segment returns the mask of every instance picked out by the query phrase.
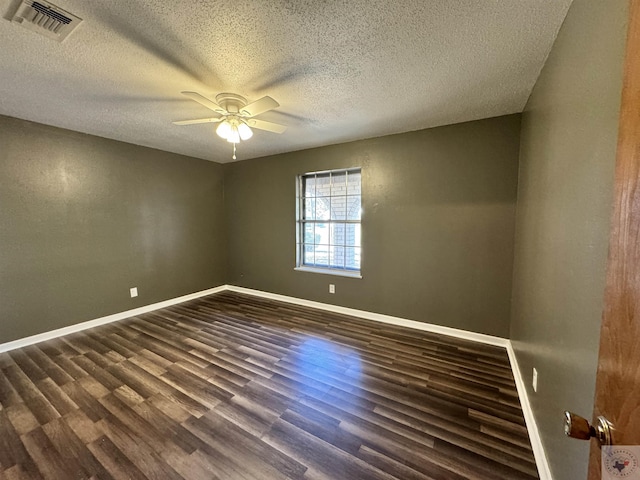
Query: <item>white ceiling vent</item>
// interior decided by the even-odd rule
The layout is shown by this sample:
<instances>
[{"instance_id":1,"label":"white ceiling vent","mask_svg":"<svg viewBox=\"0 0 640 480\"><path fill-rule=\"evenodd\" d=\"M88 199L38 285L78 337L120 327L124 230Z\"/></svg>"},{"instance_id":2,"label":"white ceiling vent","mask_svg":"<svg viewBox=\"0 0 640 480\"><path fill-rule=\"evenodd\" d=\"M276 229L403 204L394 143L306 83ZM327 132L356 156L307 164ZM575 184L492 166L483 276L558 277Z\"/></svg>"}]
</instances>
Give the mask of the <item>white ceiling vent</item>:
<instances>
[{"instance_id":1,"label":"white ceiling vent","mask_svg":"<svg viewBox=\"0 0 640 480\"><path fill-rule=\"evenodd\" d=\"M12 18L12 22L18 23L28 29L60 42L64 40L82 21L82 19L50 3L40 0L23 0L16 13Z\"/></svg>"}]
</instances>

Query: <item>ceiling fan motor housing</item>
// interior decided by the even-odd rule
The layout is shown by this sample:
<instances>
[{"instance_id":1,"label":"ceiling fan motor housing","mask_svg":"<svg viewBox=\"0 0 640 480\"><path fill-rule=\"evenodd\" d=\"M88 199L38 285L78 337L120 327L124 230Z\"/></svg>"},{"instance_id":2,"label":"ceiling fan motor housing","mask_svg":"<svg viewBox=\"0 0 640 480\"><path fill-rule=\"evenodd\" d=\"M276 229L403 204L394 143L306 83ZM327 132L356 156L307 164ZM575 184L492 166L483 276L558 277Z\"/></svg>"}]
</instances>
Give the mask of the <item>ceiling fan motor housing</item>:
<instances>
[{"instance_id":1,"label":"ceiling fan motor housing","mask_svg":"<svg viewBox=\"0 0 640 480\"><path fill-rule=\"evenodd\" d=\"M228 112L232 114L235 113L237 114L240 113L242 108L247 105L247 100L243 97L239 95L230 93L221 93L216 96L216 103L226 110Z\"/></svg>"}]
</instances>

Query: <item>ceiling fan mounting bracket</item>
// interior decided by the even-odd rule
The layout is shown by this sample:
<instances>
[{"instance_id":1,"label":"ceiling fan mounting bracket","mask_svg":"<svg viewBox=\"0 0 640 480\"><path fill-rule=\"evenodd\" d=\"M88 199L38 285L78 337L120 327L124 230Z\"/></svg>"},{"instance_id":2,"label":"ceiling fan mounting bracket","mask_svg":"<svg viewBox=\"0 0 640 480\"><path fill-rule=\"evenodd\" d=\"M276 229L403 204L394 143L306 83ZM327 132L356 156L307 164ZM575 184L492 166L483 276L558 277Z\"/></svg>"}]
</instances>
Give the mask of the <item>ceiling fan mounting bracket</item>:
<instances>
[{"instance_id":1,"label":"ceiling fan mounting bracket","mask_svg":"<svg viewBox=\"0 0 640 480\"><path fill-rule=\"evenodd\" d=\"M240 113L241 108L247 105L247 100L243 97L239 95L231 93L221 93L216 96L216 103L230 113Z\"/></svg>"}]
</instances>

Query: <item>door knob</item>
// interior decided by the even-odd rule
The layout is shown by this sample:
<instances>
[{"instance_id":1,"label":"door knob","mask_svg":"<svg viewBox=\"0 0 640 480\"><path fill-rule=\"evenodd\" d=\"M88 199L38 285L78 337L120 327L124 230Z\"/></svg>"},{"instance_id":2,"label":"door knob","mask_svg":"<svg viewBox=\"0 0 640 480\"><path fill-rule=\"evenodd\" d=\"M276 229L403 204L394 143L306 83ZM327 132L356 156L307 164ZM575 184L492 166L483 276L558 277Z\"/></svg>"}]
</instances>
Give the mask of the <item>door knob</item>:
<instances>
[{"instance_id":1,"label":"door knob","mask_svg":"<svg viewBox=\"0 0 640 480\"><path fill-rule=\"evenodd\" d=\"M613 424L604 417L600 415L597 419L597 424L594 426L590 425L589 421L584 418L569 411L565 411L564 430L565 434L572 438L583 440L588 440L593 437L596 438L601 446L613 444Z\"/></svg>"}]
</instances>

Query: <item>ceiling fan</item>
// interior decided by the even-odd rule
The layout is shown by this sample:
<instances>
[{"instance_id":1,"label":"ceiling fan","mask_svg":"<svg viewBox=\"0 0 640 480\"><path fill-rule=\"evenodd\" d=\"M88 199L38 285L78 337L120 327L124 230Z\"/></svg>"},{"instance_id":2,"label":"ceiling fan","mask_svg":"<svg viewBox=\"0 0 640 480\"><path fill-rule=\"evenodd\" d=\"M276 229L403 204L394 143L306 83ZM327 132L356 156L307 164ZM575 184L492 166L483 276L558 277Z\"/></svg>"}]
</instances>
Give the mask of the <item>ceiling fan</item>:
<instances>
[{"instance_id":1,"label":"ceiling fan","mask_svg":"<svg viewBox=\"0 0 640 480\"><path fill-rule=\"evenodd\" d=\"M215 132L221 137L234 144L234 154L232 158L236 160L235 147L241 140L248 140L253 134L251 127L279 134L283 133L287 127L283 125L254 118L254 117L280 106L273 98L266 96L249 104L243 96L231 93L220 93L215 98L215 102L197 92L183 91L181 93L220 115L213 117L179 121L173 121L174 125L187 125L205 123L220 123Z\"/></svg>"}]
</instances>

